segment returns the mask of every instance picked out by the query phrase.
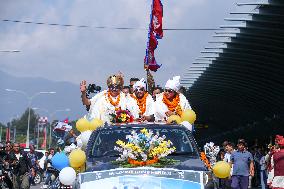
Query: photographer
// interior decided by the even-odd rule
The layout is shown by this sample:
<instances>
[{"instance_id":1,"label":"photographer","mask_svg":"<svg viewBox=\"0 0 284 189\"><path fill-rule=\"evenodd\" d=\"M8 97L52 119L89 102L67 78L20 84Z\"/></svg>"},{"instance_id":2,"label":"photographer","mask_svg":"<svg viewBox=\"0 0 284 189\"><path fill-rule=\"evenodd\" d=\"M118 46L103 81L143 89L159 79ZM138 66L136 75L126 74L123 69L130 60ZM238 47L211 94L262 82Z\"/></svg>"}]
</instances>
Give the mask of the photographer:
<instances>
[{"instance_id":1,"label":"photographer","mask_svg":"<svg viewBox=\"0 0 284 189\"><path fill-rule=\"evenodd\" d=\"M101 87L99 86L94 85L96 84L89 84L87 88L87 84L85 80L83 80L80 84L80 89L82 94L81 95L83 105L87 106L86 107L86 110L89 111L90 109L91 104L94 104L95 103L97 99L100 95L98 95L94 96L91 100L89 96L92 93L97 93L101 91Z\"/></svg>"},{"instance_id":2,"label":"photographer","mask_svg":"<svg viewBox=\"0 0 284 189\"><path fill-rule=\"evenodd\" d=\"M31 162L26 153L20 151L20 148L19 143L15 143L13 149L13 151L10 156L11 165L13 168L12 172L13 174L13 183L14 189L28 189L30 188L29 179L29 170L31 169L32 172L34 172L34 168L32 166Z\"/></svg>"}]
</instances>

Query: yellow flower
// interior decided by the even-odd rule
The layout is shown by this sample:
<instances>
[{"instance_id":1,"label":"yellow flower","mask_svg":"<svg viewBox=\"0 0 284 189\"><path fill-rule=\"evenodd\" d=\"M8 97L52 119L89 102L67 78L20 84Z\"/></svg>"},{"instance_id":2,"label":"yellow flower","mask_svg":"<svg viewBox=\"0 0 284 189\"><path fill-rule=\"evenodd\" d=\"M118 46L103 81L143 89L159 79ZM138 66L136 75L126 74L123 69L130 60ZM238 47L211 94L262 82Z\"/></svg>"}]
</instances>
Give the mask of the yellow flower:
<instances>
[{"instance_id":1,"label":"yellow flower","mask_svg":"<svg viewBox=\"0 0 284 189\"><path fill-rule=\"evenodd\" d=\"M125 146L125 142L124 142L120 140L119 140L115 142L117 143L115 144L117 144L123 147Z\"/></svg>"},{"instance_id":2,"label":"yellow flower","mask_svg":"<svg viewBox=\"0 0 284 189\"><path fill-rule=\"evenodd\" d=\"M148 134L148 132L146 128L143 129L139 131L143 134Z\"/></svg>"}]
</instances>

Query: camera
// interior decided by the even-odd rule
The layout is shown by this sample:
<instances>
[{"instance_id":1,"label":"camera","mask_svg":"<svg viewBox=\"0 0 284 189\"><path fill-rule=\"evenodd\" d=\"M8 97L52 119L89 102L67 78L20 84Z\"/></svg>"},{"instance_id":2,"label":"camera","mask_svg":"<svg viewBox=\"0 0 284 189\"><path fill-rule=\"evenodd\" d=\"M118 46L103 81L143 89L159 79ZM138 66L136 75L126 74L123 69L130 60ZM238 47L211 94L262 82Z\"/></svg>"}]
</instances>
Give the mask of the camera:
<instances>
[{"instance_id":1,"label":"camera","mask_svg":"<svg viewBox=\"0 0 284 189\"><path fill-rule=\"evenodd\" d=\"M89 84L87 88L87 91L86 96L89 100L91 98L89 97L91 93L97 93L101 91L101 87L96 85L97 84ZM86 106L86 110L89 111L90 107L91 106Z\"/></svg>"},{"instance_id":2,"label":"camera","mask_svg":"<svg viewBox=\"0 0 284 189\"><path fill-rule=\"evenodd\" d=\"M87 88L87 94L89 95L91 93L96 93L101 91L101 87L94 84L89 84Z\"/></svg>"}]
</instances>

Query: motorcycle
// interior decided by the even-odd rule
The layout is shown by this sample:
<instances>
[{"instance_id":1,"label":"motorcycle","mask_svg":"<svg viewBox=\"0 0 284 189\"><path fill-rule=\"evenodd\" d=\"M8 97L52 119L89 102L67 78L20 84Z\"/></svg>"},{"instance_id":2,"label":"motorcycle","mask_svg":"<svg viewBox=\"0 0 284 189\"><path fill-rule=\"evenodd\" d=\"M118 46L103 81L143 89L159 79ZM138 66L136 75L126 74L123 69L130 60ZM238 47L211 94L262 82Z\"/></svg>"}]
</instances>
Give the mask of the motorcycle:
<instances>
[{"instance_id":1,"label":"motorcycle","mask_svg":"<svg viewBox=\"0 0 284 189\"><path fill-rule=\"evenodd\" d=\"M7 178L10 178L9 173L10 175L9 169L4 164L0 164L0 189L4 189L8 188L7 183L6 185L5 178L7 181Z\"/></svg>"},{"instance_id":2,"label":"motorcycle","mask_svg":"<svg viewBox=\"0 0 284 189\"><path fill-rule=\"evenodd\" d=\"M35 170L35 175L33 179L34 179L34 183L37 185L41 183L43 180L44 171L39 167Z\"/></svg>"}]
</instances>

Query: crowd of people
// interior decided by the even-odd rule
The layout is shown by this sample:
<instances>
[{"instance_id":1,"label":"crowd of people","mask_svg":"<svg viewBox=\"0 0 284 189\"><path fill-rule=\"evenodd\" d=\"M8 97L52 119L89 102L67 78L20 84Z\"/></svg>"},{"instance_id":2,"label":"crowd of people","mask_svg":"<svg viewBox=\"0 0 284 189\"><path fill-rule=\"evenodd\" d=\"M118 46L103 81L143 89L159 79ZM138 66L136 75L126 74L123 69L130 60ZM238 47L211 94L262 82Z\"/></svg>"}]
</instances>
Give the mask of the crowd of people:
<instances>
[{"instance_id":1,"label":"crowd of people","mask_svg":"<svg viewBox=\"0 0 284 189\"><path fill-rule=\"evenodd\" d=\"M41 168L39 164L39 154L35 150L35 145L30 145L28 151L22 150L19 143L13 143L8 141L4 144L0 143L0 165L2 172L2 181L6 184L7 188L12 189L27 189L31 186L36 184L34 180L37 171L40 171ZM45 178L45 187L47 188L51 181L51 173L48 168L52 167L51 163L51 159L55 153L55 150L52 148L44 154L44 166L42 172L44 173L43 177Z\"/></svg>"},{"instance_id":2,"label":"crowd of people","mask_svg":"<svg viewBox=\"0 0 284 189\"><path fill-rule=\"evenodd\" d=\"M270 188L275 189L284 189L284 140L283 136L276 135L275 140L275 145L270 144L269 146L258 146L257 144L249 147L244 139L239 139L236 146L232 142L226 141L222 144L222 147L218 155L218 160L222 160L228 162L231 166L231 173L229 178L223 179L219 179L216 188L220 188L227 189L231 188L234 189L243 189L259 187L266 189Z\"/></svg>"}]
</instances>

